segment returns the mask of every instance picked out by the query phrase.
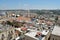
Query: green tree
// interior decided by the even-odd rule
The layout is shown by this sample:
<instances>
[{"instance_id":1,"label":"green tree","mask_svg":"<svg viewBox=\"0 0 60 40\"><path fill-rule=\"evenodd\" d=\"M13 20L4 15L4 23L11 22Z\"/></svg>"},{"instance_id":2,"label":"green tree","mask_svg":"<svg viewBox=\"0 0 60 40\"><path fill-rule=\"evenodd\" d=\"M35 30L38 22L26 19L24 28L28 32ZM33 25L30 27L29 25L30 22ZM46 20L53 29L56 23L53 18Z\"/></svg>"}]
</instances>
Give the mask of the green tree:
<instances>
[{"instance_id":1,"label":"green tree","mask_svg":"<svg viewBox=\"0 0 60 40\"><path fill-rule=\"evenodd\" d=\"M55 21L56 23L58 19L58 15L55 19Z\"/></svg>"}]
</instances>

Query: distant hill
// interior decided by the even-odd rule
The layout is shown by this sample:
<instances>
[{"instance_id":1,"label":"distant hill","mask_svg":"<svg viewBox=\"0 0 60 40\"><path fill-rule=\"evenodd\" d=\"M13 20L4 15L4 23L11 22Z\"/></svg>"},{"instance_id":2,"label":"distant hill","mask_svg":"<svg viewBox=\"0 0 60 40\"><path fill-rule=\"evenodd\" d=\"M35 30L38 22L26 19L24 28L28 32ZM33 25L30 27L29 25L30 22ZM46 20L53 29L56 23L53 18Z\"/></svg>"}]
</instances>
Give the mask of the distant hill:
<instances>
[{"instance_id":1,"label":"distant hill","mask_svg":"<svg viewBox=\"0 0 60 40\"><path fill-rule=\"evenodd\" d=\"M30 11L28 12L40 14L51 14L49 13L60 15L60 10L29 10ZM19 9L18 10L0 10L0 12L3 11L1 12L6 12L10 11L12 12L15 11L14 12L18 11L23 12L27 12L29 11L27 10Z\"/></svg>"}]
</instances>

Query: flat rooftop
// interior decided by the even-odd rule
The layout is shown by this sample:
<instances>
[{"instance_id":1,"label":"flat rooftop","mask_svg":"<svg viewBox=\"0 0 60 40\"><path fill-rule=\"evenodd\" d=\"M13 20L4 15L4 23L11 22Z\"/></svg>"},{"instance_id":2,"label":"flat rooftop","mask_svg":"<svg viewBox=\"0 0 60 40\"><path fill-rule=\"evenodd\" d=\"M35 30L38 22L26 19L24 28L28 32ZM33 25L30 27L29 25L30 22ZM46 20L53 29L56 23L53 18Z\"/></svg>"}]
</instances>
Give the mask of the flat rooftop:
<instances>
[{"instance_id":1,"label":"flat rooftop","mask_svg":"<svg viewBox=\"0 0 60 40\"><path fill-rule=\"evenodd\" d=\"M60 27L59 26L55 26L52 32L53 35L57 35L60 36Z\"/></svg>"}]
</instances>

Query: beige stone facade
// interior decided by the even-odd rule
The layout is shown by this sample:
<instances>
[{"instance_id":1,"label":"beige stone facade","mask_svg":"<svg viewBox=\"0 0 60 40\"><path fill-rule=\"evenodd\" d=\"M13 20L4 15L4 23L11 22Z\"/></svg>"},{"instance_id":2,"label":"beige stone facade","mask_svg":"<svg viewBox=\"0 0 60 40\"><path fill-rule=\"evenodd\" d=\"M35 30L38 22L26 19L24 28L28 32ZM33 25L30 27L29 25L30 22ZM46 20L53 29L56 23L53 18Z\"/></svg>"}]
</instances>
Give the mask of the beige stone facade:
<instances>
[{"instance_id":1,"label":"beige stone facade","mask_svg":"<svg viewBox=\"0 0 60 40\"><path fill-rule=\"evenodd\" d=\"M60 40L60 36L51 34L50 40Z\"/></svg>"},{"instance_id":2,"label":"beige stone facade","mask_svg":"<svg viewBox=\"0 0 60 40\"><path fill-rule=\"evenodd\" d=\"M60 40L60 27L59 26L55 26L51 34L50 39L51 40Z\"/></svg>"}]
</instances>

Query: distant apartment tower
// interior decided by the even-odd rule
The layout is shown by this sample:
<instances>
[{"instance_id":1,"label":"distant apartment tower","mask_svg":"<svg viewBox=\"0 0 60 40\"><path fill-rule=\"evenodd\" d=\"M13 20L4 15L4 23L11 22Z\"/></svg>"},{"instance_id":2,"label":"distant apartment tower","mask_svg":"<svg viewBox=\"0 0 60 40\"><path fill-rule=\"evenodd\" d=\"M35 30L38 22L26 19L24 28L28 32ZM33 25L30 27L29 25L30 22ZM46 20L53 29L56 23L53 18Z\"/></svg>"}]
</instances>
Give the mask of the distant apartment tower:
<instances>
[{"instance_id":1,"label":"distant apartment tower","mask_svg":"<svg viewBox=\"0 0 60 40\"><path fill-rule=\"evenodd\" d=\"M50 37L50 40L60 40L60 27L59 26L55 26Z\"/></svg>"}]
</instances>

